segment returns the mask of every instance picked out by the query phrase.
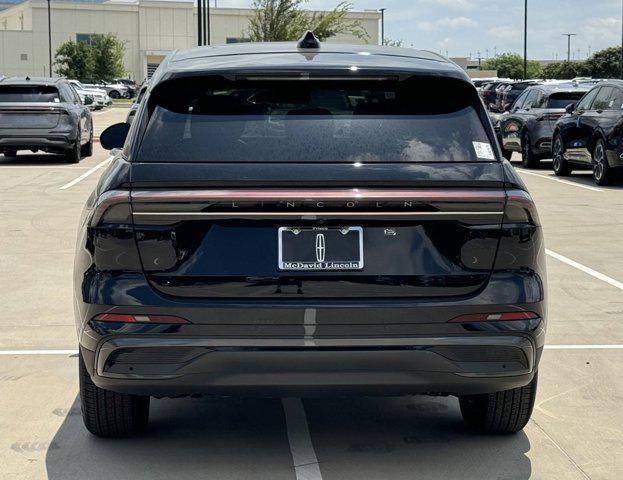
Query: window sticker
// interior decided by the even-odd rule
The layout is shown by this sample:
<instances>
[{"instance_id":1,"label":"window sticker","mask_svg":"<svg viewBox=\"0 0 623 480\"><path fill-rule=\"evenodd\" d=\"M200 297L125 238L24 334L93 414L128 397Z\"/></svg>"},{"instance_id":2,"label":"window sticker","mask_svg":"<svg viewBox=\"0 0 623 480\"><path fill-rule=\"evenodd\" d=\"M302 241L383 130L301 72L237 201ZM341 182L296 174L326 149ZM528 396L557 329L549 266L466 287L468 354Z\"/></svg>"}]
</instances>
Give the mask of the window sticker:
<instances>
[{"instance_id":1,"label":"window sticker","mask_svg":"<svg viewBox=\"0 0 623 480\"><path fill-rule=\"evenodd\" d=\"M474 141L473 144L475 152L477 157L482 159L495 160L494 154L490 144L485 142L478 142Z\"/></svg>"}]
</instances>

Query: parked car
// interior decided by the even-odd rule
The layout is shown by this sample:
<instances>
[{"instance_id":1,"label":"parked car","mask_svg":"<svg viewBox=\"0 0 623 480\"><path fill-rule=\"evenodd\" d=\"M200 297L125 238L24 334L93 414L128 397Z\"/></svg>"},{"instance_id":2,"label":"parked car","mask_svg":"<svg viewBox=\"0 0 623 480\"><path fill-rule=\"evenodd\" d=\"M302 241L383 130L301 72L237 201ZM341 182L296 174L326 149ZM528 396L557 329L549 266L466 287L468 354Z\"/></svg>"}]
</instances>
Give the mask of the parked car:
<instances>
[{"instance_id":1,"label":"parked car","mask_svg":"<svg viewBox=\"0 0 623 480\"><path fill-rule=\"evenodd\" d=\"M91 156L93 148L93 127L91 113L88 106L93 100L87 96L84 104L66 79L17 77L0 80L0 153L12 158L19 150L41 151L64 154L67 162L76 163L83 157Z\"/></svg>"},{"instance_id":2,"label":"parked car","mask_svg":"<svg viewBox=\"0 0 623 480\"><path fill-rule=\"evenodd\" d=\"M502 160L485 110L472 83L459 66L434 53L382 46L322 44L309 31L298 44L249 43L173 52L157 69L133 122L112 125L99 136L104 149L119 149L86 205L76 251L74 274L82 412L86 428L96 435L110 437L134 434L147 425L150 398L196 394L297 395L396 395L427 394L458 395L465 422L477 430L493 433L514 433L526 425L535 401L538 365L544 343L546 283L540 222L530 195L510 164Z\"/></svg>"},{"instance_id":3,"label":"parked car","mask_svg":"<svg viewBox=\"0 0 623 480\"><path fill-rule=\"evenodd\" d=\"M108 105L112 104L112 101L104 89L93 88L89 88L85 87L82 83L77 80L72 80L68 80L68 81L76 91L79 96L84 103L86 97L89 96L93 98L93 103L89 106L95 109L101 109Z\"/></svg>"},{"instance_id":4,"label":"parked car","mask_svg":"<svg viewBox=\"0 0 623 480\"><path fill-rule=\"evenodd\" d=\"M496 105L499 112L507 111L523 91L529 87L541 83L533 80L529 80L527 81L519 81L511 83L504 88L498 90L496 100Z\"/></svg>"},{"instance_id":5,"label":"parked car","mask_svg":"<svg viewBox=\"0 0 623 480\"><path fill-rule=\"evenodd\" d=\"M80 81L86 88L93 88L104 89L108 94L111 99L130 98L129 90L128 87L121 83L108 83L102 80L92 79L88 79Z\"/></svg>"},{"instance_id":6,"label":"parked car","mask_svg":"<svg viewBox=\"0 0 623 480\"><path fill-rule=\"evenodd\" d=\"M128 113L126 117L126 123L131 124L138 110L138 108L141 102L148 87L149 83L150 82L146 81L141 86L138 94L135 100L129 109Z\"/></svg>"},{"instance_id":7,"label":"parked car","mask_svg":"<svg viewBox=\"0 0 623 480\"><path fill-rule=\"evenodd\" d=\"M491 105L496 103L496 96L498 88L502 88L509 85L509 81L496 81L487 84L483 86L480 92L480 95L486 107L490 109Z\"/></svg>"},{"instance_id":8,"label":"parked car","mask_svg":"<svg viewBox=\"0 0 623 480\"><path fill-rule=\"evenodd\" d=\"M499 127L502 147L506 158L510 158L510 153L514 151L522 153L522 167L527 168L536 167L541 159L551 157L553 131L557 120L564 115L566 106L571 103L575 103L588 91L587 87L569 83L550 83L528 87L513 104L509 112L501 117Z\"/></svg>"},{"instance_id":9,"label":"parked car","mask_svg":"<svg viewBox=\"0 0 623 480\"><path fill-rule=\"evenodd\" d=\"M558 120L554 128L553 161L553 168L556 175L563 176L569 175L573 169L592 169L594 181L599 185L610 184L623 169L623 89L623 81L617 80L602 81L584 95L578 103L566 106L568 114Z\"/></svg>"},{"instance_id":10,"label":"parked car","mask_svg":"<svg viewBox=\"0 0 623 480\"><path fill-rule=\"evenodd\" d=\"M139 89L139 87L135 81L131 79L125 78L124 78L113 79L112 83L116 83L121 84L127 87L128 89L129 98L133 98L137 95L136 94Z\"/></svg>"}]
</instances>

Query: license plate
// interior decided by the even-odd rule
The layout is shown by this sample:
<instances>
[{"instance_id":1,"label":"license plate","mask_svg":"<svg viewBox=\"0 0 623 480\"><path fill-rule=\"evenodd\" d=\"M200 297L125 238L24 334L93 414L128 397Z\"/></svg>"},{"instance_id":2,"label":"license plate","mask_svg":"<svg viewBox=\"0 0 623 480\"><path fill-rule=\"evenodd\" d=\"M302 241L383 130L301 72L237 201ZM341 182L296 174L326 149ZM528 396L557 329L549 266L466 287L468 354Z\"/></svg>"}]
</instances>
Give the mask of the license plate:
<instances>
[{"instance_id":1,"label":"license plate","mask_svg":"<svg viewBox=\"0 0 623 480\"><path fill-rule=\"evenodd\" d=\"M279 227L278 232L278 266L279 270L294 271L359 270L363 269L363 232L362 227L319 228Z\"/></svg>"}]
</instances>

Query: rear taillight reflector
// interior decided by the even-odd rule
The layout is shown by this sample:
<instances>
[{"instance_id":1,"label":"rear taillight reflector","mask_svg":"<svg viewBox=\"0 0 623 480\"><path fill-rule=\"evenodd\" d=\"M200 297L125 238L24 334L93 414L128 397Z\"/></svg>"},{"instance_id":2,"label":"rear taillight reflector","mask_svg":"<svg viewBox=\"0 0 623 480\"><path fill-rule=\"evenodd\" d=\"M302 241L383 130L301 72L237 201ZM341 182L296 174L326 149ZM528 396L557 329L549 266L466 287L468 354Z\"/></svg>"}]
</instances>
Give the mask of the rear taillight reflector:
<instances>
[{"instance_id":1,"label":"rear taillight reflector","mask_svg":"<svg viewBox=\"0 0 623 480\"><path fill-rule=\"evenodd\" d=\"M449 322L456 323L466 323L481 322L502 321L527 320L540 318L535 312L525 312L513 312L493 313L471 314L462 315L449 320Z\"/></svg>"},{"instance_id":2,"label":"rear taillight reflector","mask_svg":"<svg viewBox=\"0 0 623 480\"><path fill-rule=\"evenodd\" d=\"M105 314L100 314L94 317L93 320L98 321L128 323L146 323L169 324L184 324L191 323L184 319L176 316L160 315L143 315L121 314L107 313Z\"/></svg>"}]
</instances>

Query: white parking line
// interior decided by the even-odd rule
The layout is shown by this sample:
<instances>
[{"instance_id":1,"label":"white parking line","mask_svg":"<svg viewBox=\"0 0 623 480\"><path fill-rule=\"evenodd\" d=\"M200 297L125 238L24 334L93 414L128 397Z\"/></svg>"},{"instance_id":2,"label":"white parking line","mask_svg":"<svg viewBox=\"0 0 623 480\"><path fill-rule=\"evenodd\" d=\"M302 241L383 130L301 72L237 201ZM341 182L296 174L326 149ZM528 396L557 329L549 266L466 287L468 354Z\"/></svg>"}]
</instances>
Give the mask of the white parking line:
<instances>
[{"instance_id":1,"label":"white parking line","mask_svg":"<svg viewBox=\"0 0 623 480\"><path fill-rule=\"evenodd\" d=\"M584 272L621 290L623 290L623 282L619 281L579 263L562 255L548 249L546 249L546 254L566 264L571 266Z\"/></svg>"},{"instance_id":2,"label":"white parking line","mask_svg":"<svg viewBox=\"0 0 623 480\"><path fill-rule=\"evenodd\" d=\"M623 349L623 344L617 344L595 345L567 345L561 344L559 345L545 345L544 349L559 350L565 350L570 349L568 350L583 349Z\"/></svg>"},{"instance_id":3,"label":"white parking line","mask_svg":"<svg viewBox=\"0 0 623 480\"><path fill-rule=\"evenodd\" d=\"M0 350L0 355L62 355L73 355L78 353L78 350Z\"/></svg>"},{"instance_id":4,"label":"white parking line","mask_svg":"<svg viewBox=\"0 0 623 480\"><path fill-rule=\"evenodd\" d=\"M544 175L529 171L523 169L515 167L518 172L539 177L550 180L569 185L590 190L590 191L603 192L603 189L577 183L547 175Z\"/></svg>"},{"instance_id":5,"label":"white parking line","mask_svg":"<svg viewBox=\"0 0 623 480\"><path fill-rule=\"evenodd\" d=\"M62 190L68 189L86 178L96 171L98 170L112 161L113 157L111 156L105 160L95 166L75 179L64 185L59 188Z\"/></svg>"},{"instance_id":6,"label":"white parking line","mask_svg":"<svg viewBox=\"0 0 623 480\"><path fill-rule=\"evenodd\" d=\"M297 480L322 480L317 458L312 444L305 412L300 398L284 398L282 401L286 422L289 443Z\"/></svg>"}]
</instances>

